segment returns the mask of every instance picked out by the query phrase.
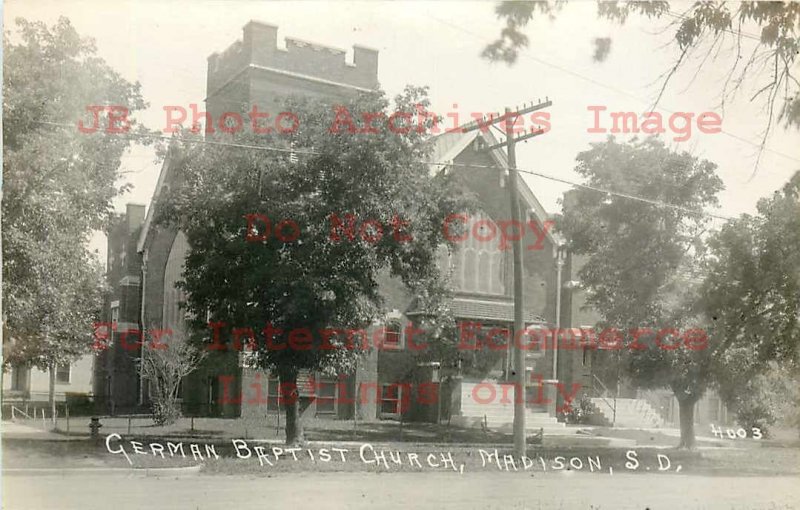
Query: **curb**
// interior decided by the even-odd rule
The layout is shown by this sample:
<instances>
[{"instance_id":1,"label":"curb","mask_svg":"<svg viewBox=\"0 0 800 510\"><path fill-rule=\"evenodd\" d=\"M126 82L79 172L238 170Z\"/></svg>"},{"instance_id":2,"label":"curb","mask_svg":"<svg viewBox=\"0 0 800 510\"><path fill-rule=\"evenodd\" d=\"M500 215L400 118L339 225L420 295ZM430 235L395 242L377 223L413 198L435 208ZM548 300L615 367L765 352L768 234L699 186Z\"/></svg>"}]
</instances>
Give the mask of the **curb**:
<instances>
[{"instance_id":1,"label":"curb","mask_svg":"<svg viewBox=\"0 0 800 510\"><path fill-rule=\"evenodd\" d=\"M162 474L178 474L193 475L199 473L203 467L202 463L190 466L178 467L150 468L139 468L135 467L123 468L6 468L2 469L2 476L46 475L66 475L87 473L98 474L112 474L127 473L137 475L143 474L147 476Z\"/></svg>"}]
</instances>

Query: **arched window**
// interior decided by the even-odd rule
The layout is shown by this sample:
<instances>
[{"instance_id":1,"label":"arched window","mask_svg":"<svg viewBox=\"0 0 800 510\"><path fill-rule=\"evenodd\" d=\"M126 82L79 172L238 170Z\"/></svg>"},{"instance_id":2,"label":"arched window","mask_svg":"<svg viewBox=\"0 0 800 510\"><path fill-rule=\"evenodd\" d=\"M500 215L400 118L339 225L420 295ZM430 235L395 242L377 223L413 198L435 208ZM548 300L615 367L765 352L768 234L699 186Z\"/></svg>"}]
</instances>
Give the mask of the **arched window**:
<instances>
[{"instance_id":1,"label":"arched window","mask_svg":"<svg viewBox=\"0 0 800 510\"><path fill-rule=\"evenodd\" d=\"M487 251L484 250L480 252L479 259L478 283L477 290L481 292L490 293L492 290L492 279L491 254Z\"/></svg>"},{"instance_id":2,"label":"arched window","mask_svg":"<svg viewBox=\"0 0 800 510\"><path fill-rule=\"evenodd\" d=\"M164 276L164 294L162 328L171 329L174 337L181 337L186 331L184 313L180 306L185 299L185 293L180 289L176 288L175 284L182 280L182 274L185 260L189 248L187 239L182 232L178 232L171 248L166 264Z\"/></svg>"},{"instance_id":3,"label":"arched window","mask_svg":"<svg viewBox=\"0 0 800 510\"><path fill-rule=\"evenodd\" d=\"M455 250L451 258L452 276L452 287L457 290L501 295L505 293L504 271L506 252L500 250L499 226L487 215L480 212L470 216L467 226L467 236L465 240L456 243Z\"/></svg>"},{"instance_id":4,"label":"arched window","mask_svg":"<svg viewBox=\"0 0 800 510\"><path fill-rule=\"evenodd\" d=\"M453 275L452 273L453 288L457 290L463 290L464 286L464 250L460 247L456 247L453 256Z\"/></svg>"},{"instance_id":5,"label":"arched window","mask_svg":"<svg viewBox=\"0 0 800 510\"><path fill-rule=\"evenodd\" d=\"M463 289L469 291L477 291L477 279L476 254L473 249L466 249L464 256L464 282Z\"/></svg>"},{"instance_id":6,"label":"arched window","mask_svg":"<svg viewBox=\"0 0 800 510\"><path fill-rule=\"evenodd\" d=\"M492 292L499 294L505 294L504 273L503 269L504 267L504 255L501 253L496 253L493 255L492 274Z\"/></svg>"}]
</instances>

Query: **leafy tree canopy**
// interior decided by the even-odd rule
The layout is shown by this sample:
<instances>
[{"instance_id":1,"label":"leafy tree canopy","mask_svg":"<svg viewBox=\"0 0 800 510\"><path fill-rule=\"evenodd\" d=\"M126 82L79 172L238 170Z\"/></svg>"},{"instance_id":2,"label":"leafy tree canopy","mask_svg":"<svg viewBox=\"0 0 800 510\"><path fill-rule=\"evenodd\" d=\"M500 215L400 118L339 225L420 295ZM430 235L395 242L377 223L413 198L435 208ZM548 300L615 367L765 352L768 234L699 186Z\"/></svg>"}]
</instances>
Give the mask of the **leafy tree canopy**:
<instances>
[{"instance_id":1,"label":"leafy tree canopy","mask_svg":"<svg viewBox=\"0 0 800 510\"><path fill-rule=\"evenodd\" d=\"M409 88L391 104L381 93L365 94L344 102L338 109L317 100L290 98L284 108L298 116L297 128L292 133L254 136L242 133L235 139L238 144L293 148L295 154L224 145L193 145L189 139L182 151L181 184L164 205L159 221L173 224L185 232L191 249L186 261L183 285L188 294L187 309L194 318L194 328L208 338L207 317L235 328L250 328L261 346L259 361L261 367L292 371L303 369L351 370L360 350L345 348L343 335L333 340L340 348L322 350L320 332L323 328L352 329L367 327L384 313L377 281L383 270L402 280L425 308L437 309L446 293L436 263L437 248L442 243L441 226L446 215L462 206L446 175L433 176L425 160L428 149L426 129L390 130L383 128L361 134L363 112L416 112L416 104L428 105L424 89ZM310 331L311 349L265 350L261 332L267 322L284 331ZM249 236L246 215L262 215L271 222L254 221Z\"/></svg>"},{"instance_id":2,"label":"leafy tree canopy","mask_svg":"<svg viewBox=\"0 0 800 510\"><path fill-rule=\"evenodd\" d=\"M15 344L7 353L6 362L30 362L44 369L56 362L68 361L88 349L91 344L93 319L99 310L103 285L102 270L95 256L87 250L86 243L92 231L104 227L113 211L111 200L125 189L116 186L121 156L130 143L130 137L82 133L76 128L79 119L91 124L91 114L86 117L86 108L93 105L125 105L132 113L145 107L138 85L127 82L96 54L94 43L79 36L65 17L53 26L17 19L18 35L4 34L3 131L3 295L5 328Z\"/></svg>"},{"instance_id":3,"label":"leafy tree canopy","mask_svg":"<svg viewBox=\"0 0 800 510\"><path fill-rule=\"evenodd\" d=\"M784 187L772 196L759 201L758 212L755 216L745 215L729 222L709 240L709 256L706 269L707 275L702 288L698 308L706 317L718 348L713 359L712 370L720 376L720 392L730 402L736 401L750 380L765 369L770 361L777 360L784 368L797 367L800 356L800 256L796 248L800 242L800 171Z\"/></svg>"},{"instance_id":4,"label":"leafy tree canopy","mask_svg":"<svg viewBox=\"0 0 800 510\"><path fill-rule=\"evenodd\" d=\"M703 323L691 308L696 291L692 276L703 253L703 237L708 221L702 209L717 203L716 195L723 188L713 163L698 159L685 152L674 152L654 137L620 144L613 137L578 155L577 171L589 186L645 197L645 201L607 195L583 188L570 192L565 200L562 228L574 253L588 257L577 274L587 293L587 305L598 311L606 327L619 328L622 342L629 347L634 341L645 348L626 348L618 351L627 375L640 387L670 387L680 402L695 403L709 385L705 362L709 355L708 349L679 348L666 350L656 344L657 332L670 328L681 332L702 327ZM693 445L693 431L681 428L687 446ZM645 331L637 339L631 332L636 330Z\"/></svg>"},{"instance_id":5,"label":"leafy tree canopy","mask_svg":"<svg viewBox=\"0 0 800 510\"><path fill-rule=\"evenodd\" d=\"M403 282L424 310L430 311L434 324L447 292L437 265L437 253L443 241L441 227L447 214L464 208L449 175L433 174L425 162L429 148L426 134L435 120L416 117L418 105L429 106L425 90L410 87L391 104L382 93L361 94L337 106L306 98L288 98L284 110L295 113L298 123L289 133L218 135L214 144L194 144L189 137L173 148L178 173L175 186L158 214L158 221L183 230L190 246L182 285L188 296L186 306L196 333L208 339L207 319L239 330L243 345L253 336L258 344L257 364L276 371L289 394L301 368L343 373L352 371L362 350L359 339L346 332L367 328L386 313L379 287L380 278L387 273ZM297 401L287 402L286 443L303 442ZM390 130L386 124L368 126L361 115L381 113L385 119L397 111L408 114ZM282 348L266 349L266 324L271 324ZM283 148L287 151L259 150L258 146ZM341 331L325 338L324 329Z\"/></svg>"},{"instance_id":6,"label":"leafy tree canopy","mask_svg":"<svg viewBox=\"0 0 800 510\"><path fill-rule=\"evenodd\" d=\"M783 120L787 126L800 127L800 83L793 73L793 67L800 50L800 5L796 2L695 2L682 11L674 11L669 1L607 1L599 0L597 16L624 24L631 15L645 16L652 19L669 19L678 53L675 63L663 76L662 94L677 70L687 65L697 52L697 73L701 73L708 59L727 61L729 71L720 93L722 108L745 83L752 83L757 91L750 99L764 101L768 115L760 147L763 151L775 118ZM535 16L545 15L554 20L567 0L551 1L504 1L497 4L496 16L506 24L497 40L486 46L482 54L486 59L513 64L530 42L523 29ZM601 62L610 54L612 40L607 37L596 37L594 59ZM756 35L749 34L753 30L759 31ZM653 107L659 103L660 93Z\"/></svg>"}]
</instances>

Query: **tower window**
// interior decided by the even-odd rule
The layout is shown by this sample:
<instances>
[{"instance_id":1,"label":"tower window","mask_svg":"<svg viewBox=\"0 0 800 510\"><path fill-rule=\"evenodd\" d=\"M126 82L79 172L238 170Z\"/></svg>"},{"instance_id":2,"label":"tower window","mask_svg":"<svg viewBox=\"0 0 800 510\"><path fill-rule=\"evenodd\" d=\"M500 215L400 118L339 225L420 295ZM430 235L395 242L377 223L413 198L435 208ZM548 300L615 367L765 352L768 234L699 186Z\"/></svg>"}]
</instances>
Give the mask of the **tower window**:
<instances>
[{"instance_id":1,"label":"tower window","mask_svg":"<svg viewBox=\"0 0 800 510\"><path fill-rule=\"evenodd\" d=\"M402 332L400 324L396 322L391 322L386 325L384 339L384 348L395 349L400 348L402 344Z\"/></svg>"}]
</instances>

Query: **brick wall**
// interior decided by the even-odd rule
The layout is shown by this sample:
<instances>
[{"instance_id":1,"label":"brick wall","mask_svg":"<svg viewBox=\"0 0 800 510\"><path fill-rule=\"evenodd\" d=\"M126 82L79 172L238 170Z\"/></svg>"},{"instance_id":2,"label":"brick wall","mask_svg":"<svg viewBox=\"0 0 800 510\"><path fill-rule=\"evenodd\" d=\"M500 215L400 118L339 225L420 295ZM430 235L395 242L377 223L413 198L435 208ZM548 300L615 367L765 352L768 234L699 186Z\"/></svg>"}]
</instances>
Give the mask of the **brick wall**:
<instances>
[{"instance_id":1,"label":"brick wall","mask_svg":"<svg viewBox=\"0 0 800 510\"><path fill-rule=\"evenodd\" d=\"M111 291L104 305L102 322L111 323L113 319L111 303L115 303L117 311L117 331L112 335L109 347L97 353L93 371L93 390L100 412L119 412L131 409L138 403L139 389L139 380L135 363L140 351L131 345L138 341L138 327L140 308L139 280L141 273L141 259L136 250L136 244L144 218L145 206L137 204L127 204L126 213L116 217L107 233L108 239L108 257L106 277Z\"/></svg>"},{"instance_id":2,"label":"brick wall","mask_svg":"<svg viewBox=\"0 0 800 510\"><path fill-rule=\"evenodd\" d=\"M278 46L277 27L263 23L252 21L243 28L243 37L221 53L215 53L208 57L207 90L207 110L211 115L216 127L217 120L222 113L249 111L254 103L263 111L268 111L275 115L279 112L279 107L285 97L296 94L317 98L342 98L360 89L376 89L378 85L377 73L378 63L378 51L354 45L354 63L346 62L345 50L307 42L294 38L286 38L286 48Z\"/></svg>"},{"instance_id":3,"label":"brick wall","mask_svg":"<svg viewBox=\"0 0 800 510\"><path fill-rule=\"evenodd\" d=\"M378 51L360 46L354 46L354 64L346 63L345 50L308 42L295 38L286 38L286 49L278 47L277 26L251 21L243 29L243 37L241 41L237 41L221 53L215 53L208 57L208 74L207 89L210 96L235 75L249 65L253 65L340 83L355 87L372 89L377 88Z\"/></svg>"},{"instance_id":4,"label":"brick wall","mask_svg":"<svg viewBox=\"0 0 800 510\"><path fill-rule=\"evenodd\" d=\"M488 154L467 149L455 159L455 163L475 165L477 167L454 167L453 172L458 175L467 188L476 193L483 209L494 220L511 220L508 190L502 170L479 167L496 164ZM555 263L552 243L546 239L542 250L524 250L524 280L525 310L541 316L551 322L555 322L555 305L554 301L555 283ZM513 287L513 274L511 262L512 251L509 247L506 252L507 260L505 276L507 295L512 295ZM524 239L530 239L531 233L529 229Z\"/></svg>"}]
</instances>

